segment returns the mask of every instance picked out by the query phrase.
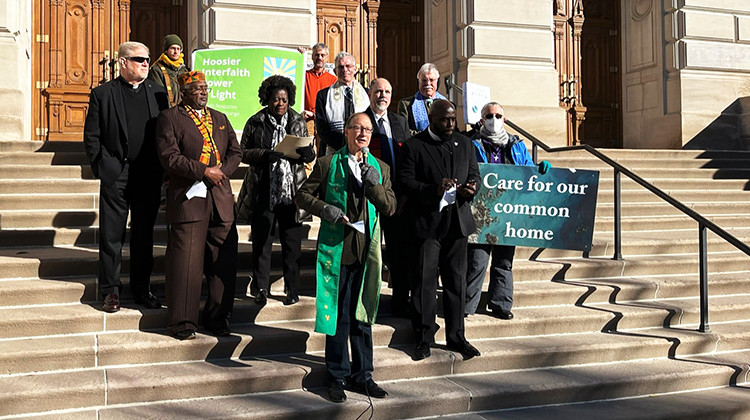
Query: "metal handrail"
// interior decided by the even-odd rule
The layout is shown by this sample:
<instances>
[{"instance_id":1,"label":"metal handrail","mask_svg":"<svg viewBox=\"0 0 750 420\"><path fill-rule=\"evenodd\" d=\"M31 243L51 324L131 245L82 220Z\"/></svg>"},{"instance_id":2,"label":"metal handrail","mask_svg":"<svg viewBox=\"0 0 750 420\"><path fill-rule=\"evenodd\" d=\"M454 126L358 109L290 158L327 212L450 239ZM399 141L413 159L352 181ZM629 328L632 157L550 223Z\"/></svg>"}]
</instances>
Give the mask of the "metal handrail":
<instances>
[{"instance_id":1,"label":"metal handrail","mask_svg":"<svg viewBox=\"0 0 750 420\"><path fill-rule=\"evenodd\" d=\"M511 121L506 118L505 123L532 143L532 156L534 163L537 163L538 146L546 152L551 153L574 150L585 150L614 168L614 230L615 252L613 259L622 260L621 245L622 240L621 229L621 196L620 173L625 175L694 220L698 223L699 249L700 301L700 332L709 332L708 313L708 281L706 228L711 231L750 257L750 247L725 230L652 184L629 170L625 167L589 145L568 146L552 148Z\"/></svg>"}]
</instances>

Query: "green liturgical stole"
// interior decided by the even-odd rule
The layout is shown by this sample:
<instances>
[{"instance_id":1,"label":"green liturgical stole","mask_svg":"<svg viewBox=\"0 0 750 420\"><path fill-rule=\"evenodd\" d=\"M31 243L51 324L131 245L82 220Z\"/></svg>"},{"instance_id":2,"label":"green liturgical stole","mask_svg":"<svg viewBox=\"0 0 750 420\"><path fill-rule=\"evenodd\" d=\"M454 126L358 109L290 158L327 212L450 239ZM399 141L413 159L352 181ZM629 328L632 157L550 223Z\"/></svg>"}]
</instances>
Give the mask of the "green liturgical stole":
<instances>
[{"instance_id":1,"label":"green liturgical stole","mask_svg":"<svg viewBox=\"0 0 750 420\"><path fill-rule=\"evenodd\" d=\"M333 224L321 219L318 241L318 248L316 268L316 318L315 331L329 335L335 335L336 331L340 269L345 225L340 223ZM367 324L374 323L378 308L382 278L381 239L380 220L374 205L365 197L366 205L366 235L370 239L363 272L363 283L357 298L356 319ZM347 203L347 191L349 171L348 160L348 148L345 146L332 156L324 201L341 209L346 213ZM367 155L367 163L375 168L382 177L381 168L373 156Z\"/></svg>"}]
</instances>

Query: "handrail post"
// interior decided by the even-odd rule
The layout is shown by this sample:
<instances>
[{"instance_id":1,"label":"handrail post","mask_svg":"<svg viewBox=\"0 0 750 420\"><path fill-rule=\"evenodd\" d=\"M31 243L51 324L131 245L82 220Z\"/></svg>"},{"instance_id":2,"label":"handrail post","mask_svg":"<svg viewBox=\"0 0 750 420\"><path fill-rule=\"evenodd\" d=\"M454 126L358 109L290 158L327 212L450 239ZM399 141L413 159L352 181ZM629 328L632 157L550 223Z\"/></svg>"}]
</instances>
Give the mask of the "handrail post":
<instances>
[{"instance_id":1,"label":"handrail post","mask_svg":"<svg viewBox=\"0 0 750 420\"><path fill-rule=\"evenodd\" d=\"M538 155L538 148L537 144L532 142L532 159L535 165L538 164L537 153Z\"/></svg>"},{"instance_id":2,"label":"handrail post","mask_svg":"<svg viewBox=\"0 0 750 420\"><path fill-rule=\"evenodd\" d=\"M621 186L620 171L616 168L614 168L614 242L615 250L613 258L615 260L622 260L622 243L621 220Z\"/></svg>"},{"instance_id":3,"label":"handrail post","mask_svg":"<svg viewBox=\"0 0 750 420\"><path fill-rule=\"evenodd\" d=\"M699 223L699 262L700 284L700 321L699 332L710 332L708 317L709 308L708 305L708 271L707 250L706 227L703 223Z\"/></svg>"}]
</instances>

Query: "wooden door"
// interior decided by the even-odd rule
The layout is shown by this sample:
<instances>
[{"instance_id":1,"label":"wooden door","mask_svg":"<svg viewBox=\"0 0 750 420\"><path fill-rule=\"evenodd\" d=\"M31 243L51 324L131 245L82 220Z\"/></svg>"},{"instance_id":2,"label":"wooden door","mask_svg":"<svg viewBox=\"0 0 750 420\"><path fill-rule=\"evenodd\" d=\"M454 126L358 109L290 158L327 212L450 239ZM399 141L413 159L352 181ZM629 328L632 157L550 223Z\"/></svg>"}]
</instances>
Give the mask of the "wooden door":
<instances>
[{"instance_id":1,"label":"wooden door","mask_svg":"<svg viewBox=\"0 0 750 420\"><path fill-rule=\"evenodd\" d=\"M34 131L34 138L40 140L82 141L83 127L88 107L89 90L112 78L116 72L113 61L119 43L127 39L129 16L129 0L93 2L89 0L41 0L34 2L34 52L32 56L33 76L32 87L36 93L32 98Z\"/></svg>"},{"instance_id":2,"label":"wooden door","mask_svg":"<svg viewBox=\"0 0 750 420\"><path fill-rule=\"evenodd\" d=\"M567 110L568 144L589 144L595 147L621 147L622 137L621 90L619 16L619 0L554 0L554 10L556 63L559 75L560 89L560 106Z\"/></svg>"},{"instance_id":3,"label":"wooden door","mask_svg":"<svg viewBox=\"0 0 750 420\"><path fill-rule=\"evenodd\" d=\"M152 61L156 61L163 52L163 38L169 34L176 34L182 39L184 48L187 48L187 6L183 0L132 0L130 15L130 40L143 43L149 48ZM185 58L189 57L191 51L185 51Z\"/></svg>"},{"instance_id":4,"label":"wooden door","mask_svg":"<svg viewBox=\"0 0 750 420\"><path fill-rule=\"evenodd\" d=\"M621 76L619 0L584 0L584 19L581 35L581 98L586 110L586 116L581 125L580 142L596 147L622 147Z\"/></svg>"},{"instance_id":5,"label":"wooden door","mask_svg":"<svg viewBox=\"0 0 750 420\"><path fill-rule=\"evenodd\" d=\"M416 75L424 60L423 0L381 0L377 24L377 69L378 77L384 77L390 81L393 89L392 100L392 112L396 108L398 100L412 95L418 90Z\"/></svg>"}]
</instances>

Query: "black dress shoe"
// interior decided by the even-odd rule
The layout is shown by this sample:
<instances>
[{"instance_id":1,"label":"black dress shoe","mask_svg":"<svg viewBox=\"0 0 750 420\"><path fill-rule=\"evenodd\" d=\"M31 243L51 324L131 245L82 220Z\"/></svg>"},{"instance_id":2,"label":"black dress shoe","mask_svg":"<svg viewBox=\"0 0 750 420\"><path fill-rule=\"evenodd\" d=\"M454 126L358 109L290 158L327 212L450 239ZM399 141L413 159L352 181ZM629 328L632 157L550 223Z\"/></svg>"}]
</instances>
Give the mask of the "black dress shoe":
<instances>
[{"instance_id":1,"label":"black dress shoe","mask_svg":"<svg viewBox=\"0 0 750 420\"><path fill-rule=\"evenodd\" d=\"M347 400L346 394L344 390L344 380L334 380L329 384L328 394L330 401L337 403L341 403Z\"/></svg>"},{"instance_id":2,"label":"black dress shoe","mask_svg":"<svg viewBox=\"0 0 750 420\"><path fill-rule=\"evenodd\" d=\"M448 343L447 348L451 350L456 351L460 353L464 356L464 360L467 360L477 356L480 356L481 354L478 349L477 349L467 341L456 343Z\"/></svg>"},{"instance_id":3,"label":"black dress shoe","mask_svg":"<svg viewBox=\"0 0 750 420\"><path fill-rule=\"evenodd\" d=\"M263 306L267 304L267 300L268 294L266 290L262 289L260 289L256 295L255 298L255 303L261 306Z\"/></svg>"},{"instance_id":4,"label":"black dress shoe","mask_svg":"<svg viewBox=\"0 0 750 420\"><path fill-rule=\"evenodd\" d=\"M289 291L288 293L287 291L287 296L284 302L284 305L292 305L298 303L300 299L298 293L295 291Z\"/></svg>"},{"instance_id":5,"label":"black dress shoe","mask_svg":"<svg viewBox=\"0 0 750 420\"><path fill-rule=\"evenodd\" d=\"M430 344L424 341L418 343L415 349L415 354L414 352L413 360L418 361L430 357L431 353L430 348Z\"/></svg>"},{"instance_id":6,"label":"black dress shoe","mask_svg":"<svg viewBox=\"0 0 750 420\"><path fill-rule=\"evenodd\" d=\"M364 383L352 383L351 387L352 391L375 398L385 398L389 393L383 389L378 385L371 378Z\"/></svg>"},{"instance_id":7,"label":"black dress shoe","mask_svg":"<svg viewBox=\"0 0 750 420\"><path fill-rule=\"evenodd\" d=\"M196 338L196 335L194 330L186 329L185 330L181 330L174 333L174 337L180 340L191 340Z\"/></svg>"},{"instance_id":8,"label":"black dress shoe","mask_svg":"<svg viewBox=\"0 0 750 420\"><path fill-rule=\"evenodd\" d=\"M104 312L113 313L119 311L120 307L119 296L113 293L112 293L105 296L102 308Z\"/></svg>"},{"instance_id":9,"label":"black dress shoe","mask_svg":"<svg viewBox=\"0 0 750 420\"><path fill-rule=\"evenodd\" d=\"M143 306L148 309L158 309L162 307L162 305L158 298L150 292L140 295L135 295L135 302L138 304Z\"/></svg>"},{"instance_id":10,"label":"black dress shoe","mask_svg":"<svg viewBox=\"0 0 750 420\"><path fill-rule=\"evenodd\" d=\"M514 318L514 314L510 311L506 311L499 309L491 309L492 314L496 317L502 319L506 320L510 320Z\"/></svg>"}]
</instances>

